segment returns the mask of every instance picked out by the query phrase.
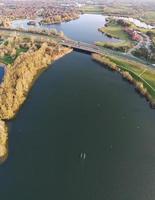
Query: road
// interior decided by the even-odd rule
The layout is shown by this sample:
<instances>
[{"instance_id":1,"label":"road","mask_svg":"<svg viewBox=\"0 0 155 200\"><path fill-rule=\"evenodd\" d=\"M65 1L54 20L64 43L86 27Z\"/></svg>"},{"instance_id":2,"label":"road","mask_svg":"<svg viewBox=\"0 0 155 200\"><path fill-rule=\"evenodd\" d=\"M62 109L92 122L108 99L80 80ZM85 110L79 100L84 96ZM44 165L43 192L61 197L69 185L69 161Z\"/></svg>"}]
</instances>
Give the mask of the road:
<instances>
[{"instance_id":1,"label":"road","mask_svg":"<svg viewBox=\"0 0 155 200\"><path fill-rule=\"evenodd\" d=\"M67 46L72 48L76 50L80 50L85 51L89 53L95 53L109 55L114 55L118 57L120 57L120 59L126 59L138 62L142 64L149 65L147 66L153 67L152 64L142 59L136 57L131 54L121 52L109 49L103 47L99 47L94 44L91 44L83 42L72 40L68 38L63 38L59 36L49 34L40 32L34 32L23 30L10 29L4 28L0 28L0 32L2 33L2 32L7 35L11 35L12 33L23 36L24 37L34 37L38 40L42 40L45 39L45 41L48 40L54 40L60 44L64 46Z\"/></svg>"},{"instance_id":2,"label":"road","mask_svg":"<svg viewBox=\"0 0 155 200\"><path fill-rule=\"evenodd\" d=\"M132 52L134 52L136 50L141 48L142 47L146 48L148 51L148 53L151 53L151 49L150 48L151 44L151 40L150 40L149 36L146 35L146 34L139 32L138 33L140 36L141 37L140 40L137 45L136 45L127 52L127 54L132 54Z\"/></svg>"}]
</instances>

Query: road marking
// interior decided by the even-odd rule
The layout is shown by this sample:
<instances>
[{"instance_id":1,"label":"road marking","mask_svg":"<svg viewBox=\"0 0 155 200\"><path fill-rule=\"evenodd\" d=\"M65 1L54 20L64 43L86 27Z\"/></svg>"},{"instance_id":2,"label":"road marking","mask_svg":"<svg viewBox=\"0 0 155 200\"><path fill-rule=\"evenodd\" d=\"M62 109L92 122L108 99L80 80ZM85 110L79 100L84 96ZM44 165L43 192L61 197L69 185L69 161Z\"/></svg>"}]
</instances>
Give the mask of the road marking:
<instances>
[{"instance_id":1,"label":"road marking","mask_svg":"<svg viewBox=\"0 0 155 200\"><path fill-rule=\"evenodd\" d=\"M141 77L133 71L131 69L127 69L127 68L123 66L119 66L121 67L128 71L132 73L138 77L150 87L153 91L154 92L155 92L155 88L150 85L145 79Z\"/></svg>"},{"instance_id":2,"label":"road marking","mask_svg":"<svg viewBox=\"0 0 155 200\"><path fill-rule=\"evenodd\" d=\"M139 74L139 78L140 77L148 70L146 69L145 68L141 74Z\"/></svg>"}]
</instances>

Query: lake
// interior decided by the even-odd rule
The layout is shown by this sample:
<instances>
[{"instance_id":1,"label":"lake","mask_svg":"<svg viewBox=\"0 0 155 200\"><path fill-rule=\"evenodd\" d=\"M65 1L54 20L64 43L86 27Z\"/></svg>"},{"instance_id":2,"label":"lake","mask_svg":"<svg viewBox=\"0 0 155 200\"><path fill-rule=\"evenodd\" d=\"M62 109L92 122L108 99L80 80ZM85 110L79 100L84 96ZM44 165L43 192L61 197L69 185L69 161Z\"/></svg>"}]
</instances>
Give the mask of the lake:
<instances>
[{"instance_id":1,"label":"lake","mask_svg":"<svg viewBox=\"0 0 155 200\"><path fill-rule=\"evenodd\" d=\"M85 15L81 15L79 19L68 22L63 22L62 24L48 25L41 25L37 24L36 28L47 29L56 29L59 31L63 31L65 35L72 39L90 43L94 43L96 41L109 41L116 42L120 40L113 38L111 38L102 33L98 31L98 27L99 28L103 27L106 23L106 16L97 15L93 14L83 14ZM32 28L34 28L34 26L28 26L27 23L30 20L26 19L24 20L15 20L12 24L12 28L17 28L21 27L25 29ZM39 19L35 20L38 21L39 21Z\"/></svg>"},{"instance_id":2,"label":"lake","mask_svg":"<svg viewBox=\"0 0 155 200\"><path fill-rule=\"evenodd\" d=\"M155 111L151 109L145 99L136 93L134 87L122 79L120 75L105 68L99 64L91 60L89 55L78 52L74 52L57 61L52 65L39 77L28 96L27 100L22 107L14 120L8 123L9 127L9 156L6 162L0 166L0 191L1 199L6 200L14 199L17 200L40 200L44 199L65 200L144 200L150 200L155 199ZM77 32L75 37L79 37L79 32ZM85 160L81 155L86 154ZM87 31L89 36L89 25ZM86 26L91 22L87 22Z\"/></svg>"}]
</instances>

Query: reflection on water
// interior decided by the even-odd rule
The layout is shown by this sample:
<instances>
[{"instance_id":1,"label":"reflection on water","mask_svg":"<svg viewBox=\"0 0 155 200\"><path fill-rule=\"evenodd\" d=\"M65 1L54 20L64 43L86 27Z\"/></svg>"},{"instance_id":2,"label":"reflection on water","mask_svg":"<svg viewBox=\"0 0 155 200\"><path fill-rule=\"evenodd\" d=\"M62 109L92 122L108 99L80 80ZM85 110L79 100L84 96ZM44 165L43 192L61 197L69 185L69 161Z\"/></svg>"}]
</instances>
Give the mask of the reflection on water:
<instances>
[{"instance_id":1,"label":"reflection on water","mask_svg":"<svg viewBox=\"0 0 155 200\"><path fill-rule=\"evenodd\" d=\"M10 130L9 145L10 152L8 160L0 167L0 198L3 200L41 200L45 199L64 200L139 200L155 200L155 111L150 109L145 99L139 96L128 82L122 80L121 76L104 68L95 62L92 61L89 55L74 52L57 61L46 71L42 74L34 85L25 103L14 120L9 123ZM90 30L94 27L95 21L91 17L89 22L84 28L84 23L76 21L63 24L57 27L71 27L66 31L75 38L88 41L97 40L102 36L96 31L92 34ZM104 20L96 20L97 26L104 24ZM87 15L83 15L86 24Z\"/></svg>"},{"instance_id":2,"label":"reflection on water","mask_svg":"<svg viewBox=\"0 0 155 200\"><path fill-rule=\"evenodd\" d=\"M0 168L0 196L2 200L36 200L50 199L59 200L99 200L103 199L112 200L152 200L155 196L155 122L155 112L148 107L146 100L135 93L133 86L122 80L118 74L105 69L98 64L92 61L89 55L74 52L57 61L46 71L41 75L29 94L28 98L15 119L9 123L10 130L9 137L9 158ZM80 159L81 151L83 156L81 156L86 159Z\"/></svg>"},{"instance_id":3,"label":"reflection on water","mask_svg":"<svg viewBox=\"0 0 155 200\"><path fill-rule=\"evenodd\" d=\"M40 26L37 22L37 28L48 29L57 29L58 31L62 31L66 34L65 35L75 40L77 40L85 42L93 43L96 41L109 41L116 42L120 40L114 38L110 38L98 31L98 28L102 27L105 25L106 21L106 16L91 14L83 14L85 15L81 15L80 18L69 22L63 22L62 24L46 25L42 25ZM13 22L12 27L15 28L21 27L25 29L28 29L29 27L33 28L32 27L27 25L28 20L27 19L25 20L17 20Z\"/></svg>"}]
</instances>

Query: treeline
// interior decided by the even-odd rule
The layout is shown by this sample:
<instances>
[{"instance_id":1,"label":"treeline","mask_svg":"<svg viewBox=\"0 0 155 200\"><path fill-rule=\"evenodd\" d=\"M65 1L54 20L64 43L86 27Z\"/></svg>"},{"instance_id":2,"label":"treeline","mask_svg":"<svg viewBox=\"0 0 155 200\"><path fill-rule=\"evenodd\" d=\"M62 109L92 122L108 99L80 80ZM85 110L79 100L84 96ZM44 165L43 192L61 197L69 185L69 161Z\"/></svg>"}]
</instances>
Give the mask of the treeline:
<instances>
[{"instance_id":1,"label":"treeline","mask_svg":"<svg viewBox=\"0 0 155 200\"><path fill-rule=\"evenodd\" d=\"M60 24L60 23L69 21L73 20L78 19L80 15L78 14L80 13L74 12L66 12L68 13L64 13L55 15L49 15L49 16L47 15L46 17L44 16L40 23L43 24Z\"/></svg>"},{"instance_id":2,"label":"treeline","mask_svg":"<svg viewBox=\"0 0 155 200\"><path fill-rule=\"evenodd\" d=\"M152 108L155 108L155 100L152 96L150 91L146 86L145 82L135 73L129 70L121 68L122 67L118 65L112 61L106 56L97 54L92 54L92 59L98 62L99 62L107 67L112 70L115 71L119 72L125 80L127 80L134 85L137 91L142 95L149 101Z\"/></svg>"},{"instance_id":3,"label":"treeline","mask_svg":"<svg viewBox=\"0 0 155 200\"><path fill-rule=\"evenodd\" d=\"M13 117L16 113L20 106L25 100L28 92L36 75L43 69L48 66L51 62L69 52L70 52L70 49L61 47L62 46L55 45L51 44L43 43L39 49L35 51L32 50L27 52L23 54L17 58L12 66L8 67L5 74L3 83L1 84L0 91L0 118L3 119L9 119Z\"/></svg>"},{"instance_id":4,"label":"treeline","mask_svg":"<svg viewBox=\"0 0 155 200\"><path fill-rule=\"evenodd\" d=\"M4 79L0 86L0 161L4 161L6 159L8 152L7 148L8 134L8 130L6 124L3 120L9 120L15 116L20 107L26 99L28 93L34 81L39 74L52 62L57 59L58 59L66 54L71 52L71 49L67 48L61 46L56 43L49 42L40 44L40 46L36 46L35 43L30 47L29 51L18 56L12 65L7 65L5 72Z\"/></svg>"}]
</instances>

